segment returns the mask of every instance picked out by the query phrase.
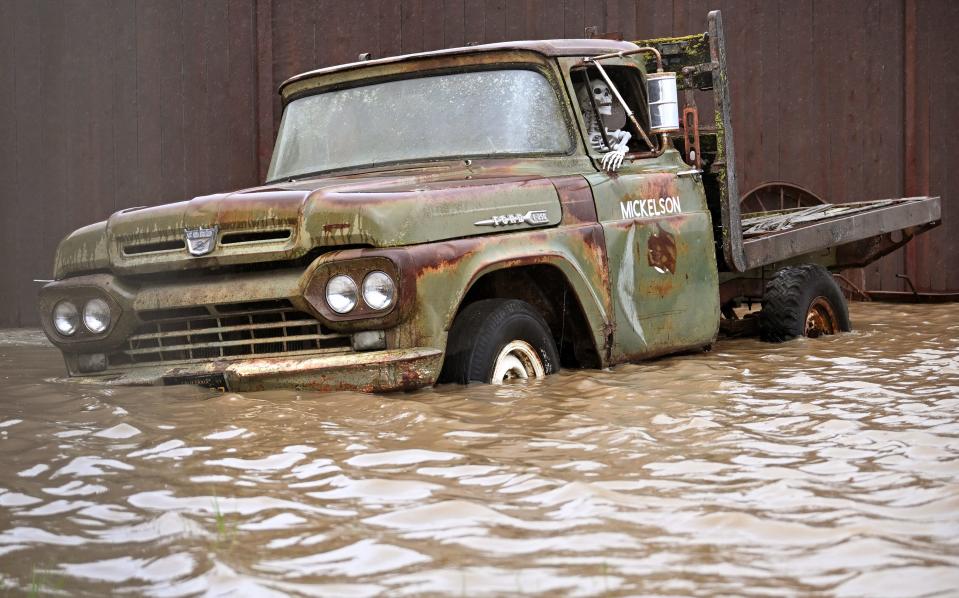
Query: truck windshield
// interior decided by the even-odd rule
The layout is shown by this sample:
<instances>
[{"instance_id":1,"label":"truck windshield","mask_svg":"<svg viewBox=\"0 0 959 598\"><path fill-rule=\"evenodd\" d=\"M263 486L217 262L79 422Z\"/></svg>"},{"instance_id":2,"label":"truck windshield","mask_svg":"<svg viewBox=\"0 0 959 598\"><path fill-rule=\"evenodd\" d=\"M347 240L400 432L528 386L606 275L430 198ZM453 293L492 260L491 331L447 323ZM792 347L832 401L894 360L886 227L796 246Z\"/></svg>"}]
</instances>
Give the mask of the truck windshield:
<instances>
[{"instance_id":1,"label":"truck windshield","mask_svg":"<svg viewBox=\"0 0 959 598\"><path fill-rule=\"evenodd\" d=\"M516 69L459 73L392 81L310 95L290 102L284 112L268 176L270 181L354 166L369 166L392 162L449 157L520 154L567 153L572 143L557 96L544 76L536 71Z\"/></svg>"}]
</instances>

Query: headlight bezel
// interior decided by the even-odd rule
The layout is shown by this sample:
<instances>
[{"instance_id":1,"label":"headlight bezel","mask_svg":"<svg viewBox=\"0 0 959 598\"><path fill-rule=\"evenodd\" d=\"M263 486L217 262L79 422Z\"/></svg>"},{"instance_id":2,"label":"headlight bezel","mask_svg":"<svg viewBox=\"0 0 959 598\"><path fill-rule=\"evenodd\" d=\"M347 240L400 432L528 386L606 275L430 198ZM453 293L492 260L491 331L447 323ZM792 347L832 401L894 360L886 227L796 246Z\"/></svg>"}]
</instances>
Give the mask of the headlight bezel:
<instances>
[{"instance_id":1,"label":"headlight bezel","mask_svg":"<svg viewBox=\"0 0 959 598\"><path fill-rule=\"evenodd\" d=\"M409 314L412 304L410 300L415 294L415 281L413 277L411 260L403 252L395 250L384 250L384 254L369 255L369 250L351 249L329 254L315 261L304 275L303 298L312 312L316 314L327 327L337 332L349 332L368 329L393 327ZM357 283L358 303L349 313L341 314L331 309L326 300L326 287L329 280L338 275L347 275ZM394 298L391 305L379 310L371 308L362 297L362 283L370 272L381 271L392 279L395 287Z\"/></svg>"},{"instance_id":2,"label":"headlight bezel","mask_svg":"<svg viewBox=\"0 0 959 598\"><path fill-rule=\"evenodd\" d=\"M131 309L133 295L125 285L119 284L113 276L108 274L93 274L49 283L40 288L38 295L38 306L41 326L52 343L65 351L69 347L78 347L70 350L108 350L122 343L138 324L137 319L125 316ZM103 299L110 308L111 320L106 330L100 334L95 334L86 329L83 322L83 309L88 301L95 298ZM68 301L77 307L78 323L76 331L71 335L65 336L56 327L54 321L54 309L61 301Z\"/></svg>"}]
</instances>

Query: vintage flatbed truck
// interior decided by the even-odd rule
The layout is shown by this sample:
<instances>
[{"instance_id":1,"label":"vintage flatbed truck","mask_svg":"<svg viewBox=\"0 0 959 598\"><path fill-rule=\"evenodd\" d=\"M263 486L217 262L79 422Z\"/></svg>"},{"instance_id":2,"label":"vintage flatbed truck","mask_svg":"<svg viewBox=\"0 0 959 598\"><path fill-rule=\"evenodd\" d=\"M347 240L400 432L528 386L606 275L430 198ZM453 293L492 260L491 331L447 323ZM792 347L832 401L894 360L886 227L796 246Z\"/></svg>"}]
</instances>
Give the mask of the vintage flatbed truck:
<instances>
[{"instance_id":1,"label":"vintage flatbed truck","mask_svg":"<svg viewBox=\"0 0 959 598\"><path fill-rule=\"evenodd\" d=\"M740 214L721 17L713 11L704 34L634 43L595 39L498 43L359 62L307 72L281 84L284 112L266 185L157 207L124 209L63 239L55 259L55 280L41 288L38 304L47 336L63 353L70 376L79 380L126 384L194 383L240 390L279 386L376 391L418 388L440 382L490 381L543 376L564 367L602 367L709 346L742 301L763 302L758 323L770 341L849 330L846 304L828 270L866 265L940 221L939 198L922 197ZM712 126L698 127L696 98L712 93ZM677 88L686 99L680 128Z\"/></svg>"}]
</instances>

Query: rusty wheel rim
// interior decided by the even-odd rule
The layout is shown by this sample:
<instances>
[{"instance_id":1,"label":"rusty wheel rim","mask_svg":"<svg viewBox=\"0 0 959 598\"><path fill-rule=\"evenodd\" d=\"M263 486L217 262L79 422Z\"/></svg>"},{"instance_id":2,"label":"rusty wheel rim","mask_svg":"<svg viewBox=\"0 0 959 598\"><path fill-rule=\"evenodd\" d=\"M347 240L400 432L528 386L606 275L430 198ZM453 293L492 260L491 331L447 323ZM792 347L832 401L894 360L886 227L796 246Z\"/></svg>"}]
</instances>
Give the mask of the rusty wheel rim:
<instances>
[{"instance_id":1,"label":"rusty wheel rim","mask_svg":"<svg viewBox=\"0 0 959 598\"><path fill-rule=\"evenodd\" d=\"M823 335L832 335L838 333L838 325L836 315L829 301L824 296L818 296L812 302L807 311L805 323L804 336L811 338L816 338Z\"/></svg>"},{"instance_id":2,"label":"rusty wheel rim","mask_svg":"<svg viewBox=\"0 0 959 598\"><path fill-rule=\"evenodd\" d=\"M545 369L537 352L529 343L521 340L514 340L506 345L500 352L495 361L491 383L496 384L501 384L510 380L536 378L541 378L545 376Z\"/></svg>"}]
</instances>

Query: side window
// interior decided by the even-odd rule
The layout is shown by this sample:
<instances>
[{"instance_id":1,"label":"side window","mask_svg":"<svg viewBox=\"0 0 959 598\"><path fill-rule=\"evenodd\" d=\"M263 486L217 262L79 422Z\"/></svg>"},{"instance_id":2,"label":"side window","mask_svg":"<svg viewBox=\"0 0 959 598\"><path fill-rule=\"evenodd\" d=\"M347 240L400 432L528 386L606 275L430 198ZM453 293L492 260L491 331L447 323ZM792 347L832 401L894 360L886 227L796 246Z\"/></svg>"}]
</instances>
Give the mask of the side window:
<instances>
[{"instance_id":1,"label":"side window","mask_svg":"<svg viewBox=\"0 0 959 598\"><path fill-rule=\"evenodd\" d=\"M649 150L633 123L627 117L626 112L606 82L595 67L581 67L573 70L571 74L577 98L577 104L587 128L589 145L596 151L607 152L619 136L618 132L625 131L630 134L627 144L630 152L636 152ZM642 127L648 132L648 107L645 89L639 69L633 67L609 65L604 64L604 69L615 87Z\"/></svg>"}]
</instances>

